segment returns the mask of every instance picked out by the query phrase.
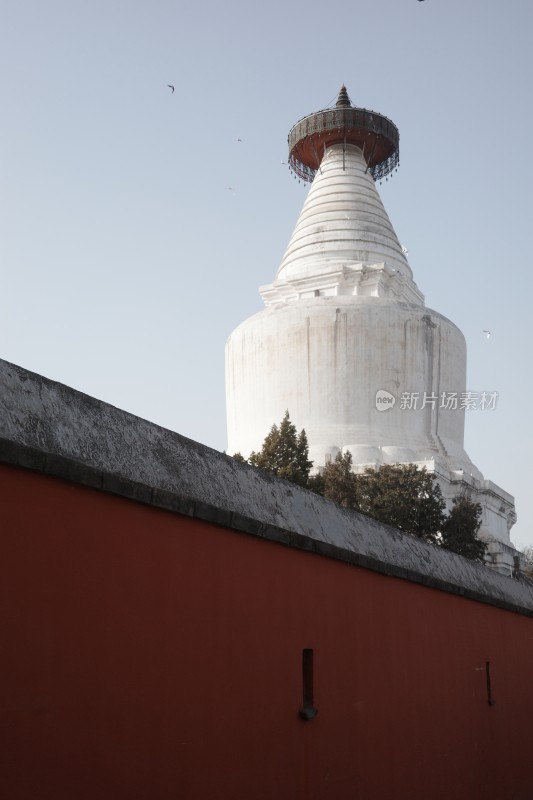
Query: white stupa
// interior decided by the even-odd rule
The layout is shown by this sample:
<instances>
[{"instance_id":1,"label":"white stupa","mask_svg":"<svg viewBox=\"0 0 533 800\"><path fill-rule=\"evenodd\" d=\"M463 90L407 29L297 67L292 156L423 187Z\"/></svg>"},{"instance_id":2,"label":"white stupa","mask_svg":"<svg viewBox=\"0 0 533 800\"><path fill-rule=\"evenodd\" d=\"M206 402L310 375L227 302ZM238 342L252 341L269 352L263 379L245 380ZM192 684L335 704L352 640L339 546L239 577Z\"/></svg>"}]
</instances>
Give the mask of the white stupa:
<instances>
[{"instance_id":1,"label":"white stupa","mask_svg":"<svg viewBox=\"0 0 533 800\"><path fill-rule=\"evenodd\" d=\"M494 397L469 393L466 388L466 345L461 331L444 316L427 308L373 181L397 167L399 134L393 123L377 113L352 107L343 86L335 107L302 119L289 134L290 164L301 179L313 181L296 226L273 283L260 289L266 308L240 325L230 336L226 348L226 385L229 453L258 451L268 431L288 410L296 428L306 430L315 469L320 469L340 451L351 451L355 470L391 463L415 463L437 473L446 500L466 492L484 508L480 536L489 542L489 557L499 569L510 571L516 554L508 534L516 519L513 497L483 477L464 450L465 408L475 403L490 407Z\"/></svg>"}]
</instances>

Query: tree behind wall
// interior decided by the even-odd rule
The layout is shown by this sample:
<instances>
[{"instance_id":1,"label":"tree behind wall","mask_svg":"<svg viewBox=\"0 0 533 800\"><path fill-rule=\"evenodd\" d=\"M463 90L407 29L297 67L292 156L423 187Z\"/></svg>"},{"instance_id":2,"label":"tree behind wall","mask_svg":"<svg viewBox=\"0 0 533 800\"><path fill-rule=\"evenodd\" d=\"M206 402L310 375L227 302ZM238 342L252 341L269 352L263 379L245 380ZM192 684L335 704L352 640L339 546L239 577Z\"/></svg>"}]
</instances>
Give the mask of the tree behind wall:
<instances>
[{"instance_id":1,"label":"tree behind wall","mask_svg":"<svg viewBox=\"0 0 533 800\"><path fill-rule=\"evenodd\" d=\"M450 550L473 560L483 561L486 551L486 544L476 537L481 524L482 508L480 504L472 501L469 497L462 496L453 499L453 506L449 514L444 521L442 528L442 546Z\"/></svg>"},{"instance_id":2,"label":"tree behind wall","mask_svg":"<svg viewBox=\"0 0 533 800\"><path fill-rule=\"evenodd\" d=\"M445 502L435 475L424 468L420 469L414 464L405 465L382 465L378 470L366 469L364 473L357 476L358 509L380 521L429 542L437 543L444 520Z\"/></svg>"},{"instance_id":3,"label":"tree behind wall","mask_svg":"<svg viewBox=\"0 0 533 800\"><path fill-rule=\"evenodd\" d=\"M307 488L345 507L362 512L384 523L429 542L442 546L468 558L482 561L487 547L476 537L480 526L481 507L464 497L456 500L449 514L445 515L445 502L435 475L413 464L385 465L376 470L369 468L362 474L352 473L352 456L350 452L339 453L334 461L326 465L321 475L309 476L313 463L309 460L307 436L304 429L298 434L287 410L279 426L273 425L263 444L261 452L252 452L248 460L251 465ZM242 462L247 461L238 452L234 457Z\"/></svg>"},{"instance_id":4,"label":"tree behind wall","mask_svg":"<svg viewBox=\"0 0 533 800\"><path fill-rule=\"evenodd\" d=\"M529 581L533 582L533 545L527 545L522 551L522 564L523 574Z\"/></svg>"},{"instance_id":5,"label":"tree behind wall","mask_svg":"<svg viewBox=\"0 0 533 800\"><path fill-rule=\"evenodd\" d=\"M249 463L258 468L302 486L308 485L310 471L313 465L308 456L309 451L307 437L303 428L298 435L295 425L291 421L287 410L279 426L274 424L264 441L261 452L252 452L249 458Z\"/></svg>"},{"instance_id":6,"label":"tree behind wall","mask_svg":"<svg viewBox=\"0 0 533 800\"><path fill-rule=\"evenodd\" d=\"M360 510L358 498L358 477L352 470L352 455L348 450L345 454L338 453L334 461L327 464L324 469L321 477L322 481L322 491L318 487L318 493L346 508L350 508L356 510ZM310 488L316 489L312 485Z\"/></svg>"}]
</instances>

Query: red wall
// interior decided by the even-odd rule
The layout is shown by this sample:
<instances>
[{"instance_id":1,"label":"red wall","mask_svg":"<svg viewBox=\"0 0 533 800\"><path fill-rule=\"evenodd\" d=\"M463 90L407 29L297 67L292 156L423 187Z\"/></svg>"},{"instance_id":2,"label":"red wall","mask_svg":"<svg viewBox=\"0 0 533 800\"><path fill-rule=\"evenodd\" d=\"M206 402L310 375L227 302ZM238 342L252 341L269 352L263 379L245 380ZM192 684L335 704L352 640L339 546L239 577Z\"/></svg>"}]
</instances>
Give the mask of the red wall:
<instances>
[{"instance_id":1,"label":"red wall","mask_svg":"<svg viewBox=\"0 0 533 800\"><path fill-rule=\"evenodd\" d=\"M156 509L27 471L0 465L0 561L1 689L0 795L11 800L123 800L178 798L185 800L371 799L522 800L533 798L530 733L533 722L533 619ZM302 695L301 649L314 649L314 694L319 713L310 723L298 718ZM488 705L485 664L490 661L495 706Z\"/></svg>"}]
</instances>

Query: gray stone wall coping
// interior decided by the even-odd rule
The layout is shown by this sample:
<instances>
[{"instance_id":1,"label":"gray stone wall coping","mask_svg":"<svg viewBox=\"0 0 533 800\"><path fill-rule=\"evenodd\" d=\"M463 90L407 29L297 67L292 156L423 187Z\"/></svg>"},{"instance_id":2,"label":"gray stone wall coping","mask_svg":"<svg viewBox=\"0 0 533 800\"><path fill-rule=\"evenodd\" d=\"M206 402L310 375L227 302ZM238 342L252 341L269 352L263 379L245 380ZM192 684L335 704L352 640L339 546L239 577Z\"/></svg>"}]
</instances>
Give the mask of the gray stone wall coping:
<instances>
[{"instance_id":1,"label":"gray stone wall coping","mask_svg":"<svg viewBox=\"0 0 533 800\"><path fill-rule=\"evenodd\" d=\"M525 581L515 580L349 510L297 486L271 476L219 452L61 384L0 359L0 461L176 513L278 543L505 609L533 617L533 587Z\"/></svg>"}]
</instances>

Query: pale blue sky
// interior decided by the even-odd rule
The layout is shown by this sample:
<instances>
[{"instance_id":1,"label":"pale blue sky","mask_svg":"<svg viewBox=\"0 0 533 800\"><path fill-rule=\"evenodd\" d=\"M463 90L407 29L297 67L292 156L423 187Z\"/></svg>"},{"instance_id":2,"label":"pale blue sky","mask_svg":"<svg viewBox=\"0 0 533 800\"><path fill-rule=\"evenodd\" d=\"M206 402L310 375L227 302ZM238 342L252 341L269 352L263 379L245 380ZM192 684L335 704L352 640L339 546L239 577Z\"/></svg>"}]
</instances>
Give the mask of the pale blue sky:
<instances>
[{"instance_id":1,"label":"pale blue sky","mask_svg":"<svg viewBox=\"0 0 533 800\"><path fill-rule=\"evenodd\" d=\"M257 288L274 277L307 191L283 167L288 129L301 117L330 104L344 81L354 103L390 116L400 130L400 171L379 190L428 305L452 319L468 340L468 389L499 391L498 410L467 413L466 449L484 475L515 495L519 520L511 536L517 544L533 544L530 459L533 442L531 231L532 226L531 101L533 2L484 0L364 0L317 2L173 2L166 0L19 0L3 3L0 36L0 95L2 99L0 158L0 356L221 450L225 449L224 342L233 328L262 307Z\"/></svg>"}]
</instances>

